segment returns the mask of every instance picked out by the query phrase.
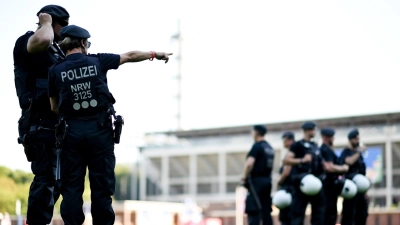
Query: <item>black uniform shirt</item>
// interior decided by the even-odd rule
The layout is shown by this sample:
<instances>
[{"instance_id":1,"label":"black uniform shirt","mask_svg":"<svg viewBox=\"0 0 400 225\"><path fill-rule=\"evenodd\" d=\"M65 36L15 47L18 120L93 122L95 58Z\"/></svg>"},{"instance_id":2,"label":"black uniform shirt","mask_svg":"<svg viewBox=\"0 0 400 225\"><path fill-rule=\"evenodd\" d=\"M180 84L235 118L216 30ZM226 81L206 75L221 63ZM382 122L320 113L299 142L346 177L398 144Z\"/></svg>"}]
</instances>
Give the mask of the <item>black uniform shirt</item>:
<instances>
[{"instance_id":1,"label":"black uniform shirt","mask_svg":"<svg viewBox=\"0 0 400 225\"><path fill-rule=\"evenodd\" d=\"M362 155L361 154L359 158L353 165L349 165L349 171L346 173L350 175L350 174L354 175L355 174L360 174L365 175L366 173L366 168L364 160ZM352 150L348 148L345 148L342 152L340 158L340 162L345 162L345 160L346 158L354 155L354 154L358 154L357 152Z\"/></svg>"},{"instance_id":2,"label":"black uniform shirt","mask_svg":"<svg viewBox=\"0 0 400 225\"><path fill-rule=\"evenodd\" d=\"M321 154L323 158L326 162L331 162L336 165L341 165L339 158L334 152L326 143L322 144L320 148ZM326 180L334 181L335 180L338 178L339 173L331 173L327 172L326 175Z\"/></svg>"},{"instance_id":3,"label":"black uniform shirt","mask_svg":"<svg viewBox=\"0 0 400 225\"><path fill-rule=\"evenodd\" d=\"M101 79L107 82L107 78L106 75L108 70L113 69L117 69L120 64L120 56L115 54L105 54L89 55L85 55L81 53L75 53L67 56L64 60L59 63L55 65L56 66L60 65L61 63L65 63L66 66L70 67L76 64L79 65L82 61L86 59L85 57L90 57L95 63L101 65L97 72ZM60 87L63 83L62 78L60 74L57 75L54 71L54 65L49 71L49 97L58 97L60 91ZM81 73L89 73L87 68L87 70L77 70L80 71L84 71ZM78 74L78 79L83 74ZM65 81L69 77L64 77Z\"/></svg>"},{"instance_id":4,"label":"black uniform shirt","mask_svg":"<svg viewBox=\"0 0 400 225\"><path fill-rule=\"evenodd\" d=\"M29 99L34 96L27 96L28 93L36 95L36 101L32 111L39 112L49 115L55 114L51 111L47 93L47 81L49 68L56 62L61 59L63 54L58 49L53 46L51 46L48 50L32 54L28 52L27 48L28 40L35 33L29 30L28 32L17 39L13 52L14 61L15 79L17 91L17 95L19 96L20 103L20 107L26 109L30 107ZM36 90L38 92L35 94L34 94ZM40 89L34 89L35 87ZM52 51L51 49L56 49Z\"/></svg>"},{"instance_id":5,"label":"black uniform shirt","mask_svg":"<svg viewBox=\"0 0 400 225\"><path fill-rule=\"evenodd\" d=\"M30 31L18 38L15 44L13 53L14 59L14 66L21 69L26 70L37 73L37 78L47 79L48 69L54 64L47 52L45 51L33 54L29 53L27 49L28 40L35 32Z\"/></svg>"},{"instance_id":6,"label":"black uniform shirt","mask_svg":"<svg viewBox=\"0 0 400 225\"><path fill-rule=\"evenodd\" d=\"M317 148L318 148L316 143L311 141L300 140L292 144L290 148L290 151L294 153L296 159L297 158L303 158L306 154L310 154L314 153ZM292 166L292 174L294 175L304 173L309 173L311 169L311 163L305 163L301 164Z\"/></svg>"},{"instance_id":7,"label":"black uniform shirt","mask_svg":"<svg viewBox=\"0 0 400 225\"><path fill-rule=\"evenodd\" d=\"M93 116L110 107L110 105L116 103L109 90L107 84L107 79L106 75L108 70L118 68L120 63L120 55L109 54L85 55L81 53L75 53L70 55L69 55L62 61L51 67L49 71L49 97L58 97L59 107L60 113L64 116L70 117L79 116Z\"/></svg>"},{"instance_id":8,"label":"black uniform shirt","mask_svg":"<svg viewBox=\"0 0 400 225\"><path fill-rule=\"evenodd\" d=\"M266 165L267 165L268 155L267 157L266 151L273 151L272 147L265 141L259 141L261 142L256 142L252 147L252 148L248 154L247 157L251 156L255 158L255 162L252 170L250 174L252 177L269 176L271 175L271 169L268 169Z\"/></svg>"}]
</instances>

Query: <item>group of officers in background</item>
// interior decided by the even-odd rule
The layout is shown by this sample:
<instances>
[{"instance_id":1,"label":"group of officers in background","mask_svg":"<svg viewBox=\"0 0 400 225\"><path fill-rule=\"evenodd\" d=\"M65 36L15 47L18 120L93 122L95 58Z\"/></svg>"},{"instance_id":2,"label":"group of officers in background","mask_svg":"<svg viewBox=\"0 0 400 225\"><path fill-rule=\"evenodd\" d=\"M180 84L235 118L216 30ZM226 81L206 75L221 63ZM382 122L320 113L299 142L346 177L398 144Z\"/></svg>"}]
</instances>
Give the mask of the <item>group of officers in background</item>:
<instances>
[{"instance_id":1,"label":"group of officers in background","mask_svg":"<svg viewBox=\"0 0 400 225\"><path fill-rule=\"evenodd\" d=\"M283 145L288 151L283 161L283 165L280 170L281 175L278 182L278 190L271 198L272 181L271 176L273 167L274 153L272 148L264 138L268 129L262 125L254 125L253 134L255 143L247 156L241 183L249 190L246 199L246 211L249 225L266 225L273 224L271 214L273 205L280 209L279 218L282 225L300 225L304 224L306 208L309 202L311 206L311 225L336 225L338 212L337 205L339 196L344 197L340 225L365 225L368 215L368 198L365 192L370 188L370 183L366 176L366 166L362 154L367 148L360 144L359 130L353 129L348 134L349 145L342 150L340 157L335 154L333 142L334 142L335 130L331 128L321 128L322 146L313 141L316 134L316 124L312 122L306 122L302 125L303 135L301 140L295 141L294 133L289 131L282 135Z\"/></svg>"}]
</instances>

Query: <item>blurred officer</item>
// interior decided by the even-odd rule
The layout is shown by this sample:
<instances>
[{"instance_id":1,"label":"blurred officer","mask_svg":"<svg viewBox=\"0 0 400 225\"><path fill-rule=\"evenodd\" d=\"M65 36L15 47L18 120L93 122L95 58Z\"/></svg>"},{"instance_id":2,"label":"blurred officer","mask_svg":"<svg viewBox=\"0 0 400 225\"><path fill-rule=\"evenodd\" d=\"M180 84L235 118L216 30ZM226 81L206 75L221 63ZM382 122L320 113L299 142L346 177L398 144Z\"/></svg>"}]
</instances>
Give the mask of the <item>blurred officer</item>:
<instances>
[{"instance_id":1,"label":"blurred officer","mask_svg":"<svg viewBox=\"0 0 400 225\"><path fill-rule=\"evenodd\" d=\"M292 192L292 188L290 176L291 171L292 167L291 165L282 165L281 169L280 170L281 176L278 182L278 189L283 189L290 193ZM280 222L281 220L281 225L290 225L290 206L280 210L279 217ZM290 131L286 132L282 135L283 143L284 147L289 150L291 145L295 142L294 133Z\"/></svg>"},{"instance_id":2,"label":"blurred officer","mask_svg":"<svg viewBox=\"0 0 400 225\"><path fill-rule=\"evenodd\" d=\"M256 125L253 129L253 137L255 142L247 156L242 181L248 189L249 191L246 198L246 207L245 205L249 225L272 225L271 208L272 203L271 198L271 191L272 187L271 178L271 174L273 166L274 156L274 151L267 141L266 143L264 136L267 134L267 128L262 125Z\"/></svg>"},{"instance_id":3,"label":"blurred officer","mask_svg":"<svg viewBox=\"0 0 400 225\"><path fill-rule=\"evenodd\" d=\"M325 197L326 207L324 215L324 225L335 225L337 220L337 200L340 192L337 189L336 183L340 175L348 171L349 168L348 165L340 165L339 159L334 152L333 145L334 137L335 133L334 129L330 128L322 128L321 133L323 143L320 148L321 154L324 160L324 166L326 173L326 177L323 181L323 186Z\"/></svg>"},{"instance_id":4,"label":"blurred officer","mask_svg":"<svg viewBox=\"0 0 400 225\"><path fill-rule=\"evenodd\" d=\"M115 163L113 132L111 115L114 111L112 106L115 101L108 89L106 75L108 70L117 68L127 62L138 62L154 58L168 62L170 54L158 52L146 52L132 51L121 55L109 54L86 55L91 43L87 40L90 36L88 30L72 25L62 28L61 33L62 40L60 47L65 50L67 56L64 60L56 64L49 69L49 93L52 110L67 122L69 129L63 146L61 170L62 174L62 183L61 192L63 199L61 206L61 214L65 224L82 224L85 218L82 208L83 204L82 195L84 191L84 178L88 166L91 191L91 211L93 218L93 224L100 224L105 225L114 224L115 215L111 205L112 201L111 197L115 190L115 175L114 171Z\"/></svg>"},{"instance_id":5,"label":"blurred officer","mask_svg":"<svg viewBox=\"0 0 400 225\"><path fill-rule=\"evenodd\" d=\"M366 150L366 146L360 147L360 143L359 132L356 128L348 134L349 146L343 150L339 160L350 166L345 178L351 179L357 174L366 175L366 166L362 154ZM342 216L341 223L343 225L365 225L368 215L368 204L367 199L364 193L357 193L355 197L351 199L344 199L343 204Z\"/></svg>"},{"instance_id":6,"label":"blurred officer","mask_svg":"<svg viewBox=\"0 0 400 225\"><path fill-rule=\"evenodd\" d=\"M53 152L55 143L54 128L57 122L57 116L50 110L50 106L48 98L48 68L57 62L64 58L64 54L58 47L56 43L59 39L59 34L62 27L68 25L69 14L63 7L55 5L47 5L40 10L37 14L39 20L36 32L29 31L17 39L13 52L14 60L15 85L20 107L22 110L21 116L18 122L19 137L18 141L23 145L28 161L32 162L31 167L32 171L35 176L29 191L27 217L27 224L49 224L52 218L54 205L59 196L59 192L55 185L53 170L55 158Z\"/></svg>"},{"instance_id":7,"label":"blurred officer","mask_svg":"<svg viewBox=\"0 0 400 225\"><path fill-rule=\"evenodd\" d=\"M308 203L310 202L312 206L311 225L323 225L324 199L323 191L321 191L317 194L313 196L305 195L300 189L300 180L308 174L313 174L317 176L320 176L323 169L322 164L318 165L317 154L319 152L317 144L311 140L315 135L316 124L313 122L305 122L302 126L304 133L304 138L301 140L294 143L290 148L290 150L286 156L284 162L287 165L292 165L292 171L291 175L293 179L293 198L291 208L291 225L301 225L304 223L305 215L305 211Z\"/></svg>"}]
</instances>

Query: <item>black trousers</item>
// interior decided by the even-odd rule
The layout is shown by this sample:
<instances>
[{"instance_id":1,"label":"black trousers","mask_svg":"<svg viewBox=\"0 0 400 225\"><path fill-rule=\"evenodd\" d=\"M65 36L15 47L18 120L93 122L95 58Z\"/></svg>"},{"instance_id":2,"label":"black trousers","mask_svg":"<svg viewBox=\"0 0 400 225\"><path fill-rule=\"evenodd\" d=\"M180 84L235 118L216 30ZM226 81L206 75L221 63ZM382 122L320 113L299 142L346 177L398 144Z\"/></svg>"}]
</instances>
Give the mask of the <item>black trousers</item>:
<instances>
[{"instance_id":1,"label":"black trousers","mask_svg":"<svg viewBox=\"0 0 400 225\"><path fill-rule=\"evenodd\" d=\"M279 215L279 219L281 223L281 225L290 225L290 210L291 206L289 206L283 209L280 209ZM283 188L281 189L288 191L286 192L292 193L292 186L290 185L286 185L281 187Z\"/></svg>"},{"instance_id":2,"label":"black trousers","mask_svg":"<svg viewBox=\"0 0 400 225\"><path fill-rule=\"evenodd\" d=\"M84 181L86 173L88 167L91 192L91 211L94 225L110 225L114 224L115 216L112 206L112 196L115 191L115 172L114 174L115 162L113 135L111 121L108 121L104 126L100 126L98 119L75 119L68 121L69 127L69 131L66 137L62 153L61 172L61 177L62 181L61 192L63 196L63 200L61 204L61 215L66 225L79 225L83 224L85 217L82 209L83 205L82 195L84 191Z\"/></svg>"},{"instance_id":3,"label":"black trousers","mask_svg":"<svg viewBox=\"0 0 400 225\"><path fill-rule=\"evenodd\" d=\"M325 199L326 206L324 216L324 225L335 225L337 220L337 213L338 215L337 208L338 192L335 185L334 181L327 181L323 183L323 187L324 191Z\"/></svg>"},{"instance_id":4,"label":"black trousers","mask_svg":"<svg viewBox=\"0 0 400 225\"><path fill-rule=\"evenodd\" d=\"M291 210L291 225L304 225L306 207L307 207L308 203L311 203L312 210L311 219L311 225L324 225L325 200L324 193L323 189L318 195L312 196L308 196L302 193L299 187L295 187L293 190Z\"/></svg>"},{"instance_id":5,"label":"black trousers","mask_svg":"<svg viewBox=\"0 0 400 225\"><path fill-rule=\"evenodd\" d=\"M343 202L343 207L342 214L341 225L365 225L368 215L368 203L365 194L357 194L354 198L350 199L345 199Z\"/></svg>"},{"instance_id":6,"label":"black trousers","mask_svg":"<svg viewBox=\"0 0 400 225\"><path fill-rule=\"evenodd\" d=\"M246 199L246 211L248 218L248 225L260 225L260 221L262 218L262 225L273 225L271 214L272 210L271 205L272 207L271 190L272 186L270 177L253 177L249 182L248 193ZM256 202L256 198L258 198L261 204L262 210L261 208L261 212L258 207ZM255 194L251 189L250 184L254 188Z\"/></svg>"},{"instance_id":7,"label":"black trousers","mask_svg":"<svg viewBox=\"0 0 400 225\"><path fill-rule=\"evenodd\" d=\"M59 189L56 184L54 171L55 171L56 158L54 153L55 143L55 136L53 131L42 131L37 132L36 139L36 144L37 148L36 155L36 160L31 163L31 168L34 178L29 190L27 216L27 224L34 225L42 225L50 223L53 215L55 201L56 202L60 195ZM29 132L30 127L24 116L19 121L19 125L18 130L21 137ZM36 124L48 128L54 128L57 121L55 120L47 120L45 119Z\"/></svg>"}]
</instances>

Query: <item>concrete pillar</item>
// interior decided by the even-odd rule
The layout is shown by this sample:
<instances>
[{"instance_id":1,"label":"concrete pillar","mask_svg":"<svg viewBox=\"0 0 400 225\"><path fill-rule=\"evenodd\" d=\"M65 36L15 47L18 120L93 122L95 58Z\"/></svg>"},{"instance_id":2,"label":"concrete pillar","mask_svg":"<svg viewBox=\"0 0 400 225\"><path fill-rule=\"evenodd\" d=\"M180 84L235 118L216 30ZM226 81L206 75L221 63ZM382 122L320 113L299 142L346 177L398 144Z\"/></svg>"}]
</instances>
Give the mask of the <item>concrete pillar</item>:
<instances>
[{"instance_id":1,"label":"concrete pillar","mask_svg":"<svg viewBox=\"0 0 400 225\"><path fill-rule=\"evenodd\" d=\"M219 180L218 178L219 186L219 194L226 194L226 171L227 165L226 156L226 152L220 152L218 155L218 174Z\"/></svg>"},{"instance_id":2,"label":"concrete pillar","mask_svg":"<svg viewBox=\"0 0 400 225\"><path fill-rule=\"evenodd\" d=\"M146 194L147 184L146 180L147 176L146 170L147 166L146 167L147 162L145 158L146 157L141 156L140 165L140 200L146 200Z\"/></svg>"},{"instance_id":3,"label":"concrete pillar","mask_svg":"<svg viewBox=\"0 0 400 225\"><path fill-rule=\"evenodd\" d=\"M164 199L167 200L167 199L169 195L169 156L167 155L163 155L161 161L161 176L162 194Z\"/></svg>"},{"instance_id":4,"label":"concrete pillar","mask_svg":"<svg viewBox=\"0 0 400 225\"><path fill-rule=\"evenodd\" d=\"M385 160L386 168L385 166L386 182L386 207L389 209L392 203L392 192L393 180L392 161L392 143L389 136L387 139L385 146Z\"/></svg>"},{"instance_id":5,"label":"concrete pillar","mask_svg":"<svg viewBox=\"0 0 400 225\"><path fill-rule=\"evenodd\" d=\"M195 198L197 194L197 155L195 154L191 154L189 157L189 195Z\"/></svg>"}]
</instances>

